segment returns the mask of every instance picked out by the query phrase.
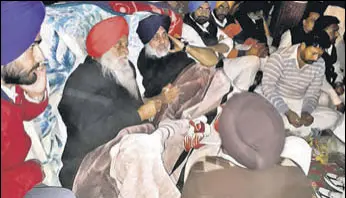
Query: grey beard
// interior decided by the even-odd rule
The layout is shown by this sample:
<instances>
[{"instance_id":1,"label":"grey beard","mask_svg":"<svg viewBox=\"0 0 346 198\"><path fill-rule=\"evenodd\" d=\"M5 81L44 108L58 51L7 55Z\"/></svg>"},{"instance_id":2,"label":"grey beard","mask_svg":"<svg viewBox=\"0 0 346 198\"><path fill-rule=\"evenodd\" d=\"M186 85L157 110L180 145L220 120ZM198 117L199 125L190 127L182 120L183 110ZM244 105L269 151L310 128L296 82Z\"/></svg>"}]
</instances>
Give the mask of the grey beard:
<instances>
[{"instance_id":1,"label":"grey beard","mask_svg":"<svg viewBox=\"0 0 346 198\"><path fill-rule=\"evenodd\" d=\"M4 83L9 84L26 85L30 85L36 82L37 78L36 74L32 72L36 69L39 67L39 63L35 64L35 65L30 71L26 71L20 70L20 67L17 67L15 63L13 61L5 66L1 66L1 78Z\"/></svg>"},{"instance_id":2,"label":"grey beard","mask_svg":"<svg viewBox=\"0 0 346 198\"><path fill-rule=\"evenodd\" d=\"M157 58L157 59L167 56L169 53L170 45L168 46L166 51L162 53L158 54L156 50L149 45L149 44L148 42L145 46L145 52L146 56L148 56L152 58Z\"/></svg>"},{"instance_id":3,"label":"grey beard","mask_svg":"<svg viewBox=\"0 0 346 198\"><path fill-rule=\"evenodd\" d=\"M119 61L119 58L115 57L109 53L107 51L107 53L103 55L99 61L102 66L102 74L104 77L108 77L116 81L117 83L118 84L122 86L129 92L131 96L135 97L137 99L139 98L138 91L137 83L133 72L134 72L128 61L124 62Z\"/></svg>"}]
</instances>

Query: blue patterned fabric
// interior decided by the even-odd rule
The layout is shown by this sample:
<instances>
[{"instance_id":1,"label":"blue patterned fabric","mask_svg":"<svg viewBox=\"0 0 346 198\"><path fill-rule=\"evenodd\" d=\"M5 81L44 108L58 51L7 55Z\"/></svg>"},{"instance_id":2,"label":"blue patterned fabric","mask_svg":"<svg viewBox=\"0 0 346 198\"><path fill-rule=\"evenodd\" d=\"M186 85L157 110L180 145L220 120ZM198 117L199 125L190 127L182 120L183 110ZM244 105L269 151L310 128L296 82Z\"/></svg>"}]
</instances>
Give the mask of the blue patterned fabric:
<instances>
[{"instance_id":1,"label":"blue patterned fabric","mask_svg":"<svg viewBox=\"0 0 346 198\"><path fill-rule=\"evenodd\" d=\"M58 174L62 166L61 158L67 137L66 128L57 109L67 79L80 63L83 63L87 55L85 44L86 37L89 31L94 25L100 21L116 15L120 15L124 16L128 23L130 28L129 41L129 48L130 52L129 59L136 64L138 55L143 45L139 39L136 31L139 21L152 14L147 12L138 12L133 15L125 16L122 14L111 11L111 9L104 6L105 4L99 6L92 3L66 3L64 4L57 4L46 7L46 16L41 29L41 33L42 41L40 46L48 62L47 69L49 96L49 104L45 111L39 116L26 125L26 130L37 134L39 140L33 143L31 154L33 158L37 158L49 168L44 169L47 177L43 182L48 185L60 186ZM141 78L137 81L141 83ZM37 145L39 141L41 145Z\"/></svg>"}]
</instances>

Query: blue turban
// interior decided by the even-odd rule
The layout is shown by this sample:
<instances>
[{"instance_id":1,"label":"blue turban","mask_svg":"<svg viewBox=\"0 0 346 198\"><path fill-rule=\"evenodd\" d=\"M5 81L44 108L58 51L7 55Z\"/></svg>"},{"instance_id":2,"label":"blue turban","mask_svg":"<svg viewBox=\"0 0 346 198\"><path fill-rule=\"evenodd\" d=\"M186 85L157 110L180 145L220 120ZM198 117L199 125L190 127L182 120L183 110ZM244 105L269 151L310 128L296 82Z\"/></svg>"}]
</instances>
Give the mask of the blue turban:
<instances>
[{"instance_id":1,"label":"blue turban","mask_svg":"<svg viewBox=\"0 0 346 198\"><path fill-rule=\"evenodd\" d=\"M40 28L45 16L45 9L44 4L40 1L31 1L33 2L25 1L22 2L18 1L1 1L1 65L5 65L11 62L17 58L27 50L33 43L40 30Z\"/></svg>"},{"instance_id":2,"label":"blue turban","mask_svg":"<svg viewBox=\"0 0 346 198\"><path fill-rule=\"evenodd\" d=\"M189 12L193 12L197 10L203 3L208 2L211 10L213 10L215 8L216 2L217 1L189 1L188 6L188 8Z\"/></svg>"},{"instance_id":3,"label":"blue turban","mask_svg":"<svg viewBox=\"0 0 346 198\"><path fill-rule=\"evenodd\" d=\"M171 21L169 16L165 15L161 15L155 14L156 15L152 15L140 21L138 25L137 32L137 33L143 44L147 44L154 36L157 32L161 25L167 32L168 33Z\"/></svg>"}]
</instances>

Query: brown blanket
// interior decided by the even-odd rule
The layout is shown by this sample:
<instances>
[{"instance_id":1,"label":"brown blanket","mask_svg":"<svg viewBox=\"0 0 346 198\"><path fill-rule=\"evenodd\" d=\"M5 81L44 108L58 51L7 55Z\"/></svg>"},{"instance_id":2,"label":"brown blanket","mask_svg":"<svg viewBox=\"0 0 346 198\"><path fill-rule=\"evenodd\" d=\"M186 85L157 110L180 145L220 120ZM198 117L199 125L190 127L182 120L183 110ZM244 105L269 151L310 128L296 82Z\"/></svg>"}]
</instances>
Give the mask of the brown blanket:
<instances>
[{"instance_id":1,"label":"brown blanket","mask_svg":"<svg viewBox=\"0 0 346 198\"><path fill-rule=\"evenodd\" d=\"M156 130L152 124L147 124L125 128L121 131L117 137L106 144L99 147L87 155L84 159L75 178L73 190L78 197L87 198L100 197L98 198L135 197L157 197L174 197L181 195L175 186L176 180L179 175L181 166L169 177L168 173L172 170L173 166L183 149L183 140L188 130L188 120L176 120L182 117L183 111L193 107L193 110L185 112L187 117L195 118L201 115L206 111L218 106L224 94L228 91L230 84L229 79L224 75L223 71L205 67L199 64L195 64L188 67L179 75L174 84L178 86L183 94L178 97L173 104L163 107L160 114L155 118ZM123 145L132 142L144 143L152 138L140 135L139 133L144 134L150 134L154 131L160 135L166 130L169 134L163 136L163 140L158 145L144 146L142 144L126 147ZM150 178L157 178L146 182L139 179L135 181L132 180L136 174L146 174ZM154 146L163 146L162 153L150 156L143 155L145 153L156 153L158 148ZM131 187L143 189L138 191L144 194L131 194ZM132 160L137 162L130 165L125 165ZM139 134L138 136L129 137L127 134ZM146 163L145 159L150 159L149 161L154 163ZM149 188L152 191L145 191ZM168 119L166 122L161 120ZM205 99L208 94L208 100Z\"/></svg>"},{"instance_id":2,"label":"brown blanket","mask_svg":"<svg viewBox=\"0 0 346 198\"><path fill-rule=\"evenodd\" d=\"M161 110L159 114L154 118L154 124L157 125L161 120L168 119L180 119L184 110L185 110L202 101L207 91L215 72L215 68L210 68L203 66L198 63L186 67L182 72L177 78L173 84L179 87L181 94L176 98L174 102L168 105L164 105Z\"/></svg>"},{"instance_id":3,"label":"brown blanket","mask_svg":"<svg viewBox=\"0 0 346 198\"><path fill-rule=\"evenodd\" d=\"M119 191L117 187L116 182L110 175L111 157L109 153L112 147L118 143L125 135L135 133L150 133L154 131L154 126L151 124L144 124L135 126L128 127L120 131L116 138L115 138L106 144L99 147L87 155L84 159L78 171L74 181L73 190L77 197L84 198L114 198L118 197Z\"/></svg>"},{"instance_id":4,"label":"brown blanket","mask_svg":"<svg viewBox=\"0 0 346 198\"><path fill-rule=\"evenodd\" d=\"M171 166L177 159L183 147L183 138L186 134L190 126L188 120L179 120L175 121L167 120L160 123L159 128L149 135L149 133L154 129L152 125L146 124L127 128L121 131L117 137L108 143L98 148L86 156L80 167L74 182L73 191L77 197L86 198L116 198L120 197L143 198L161 197L174 198L180 197L180 193L171 179L168 173Z\"/></svg>"}]
</instances>

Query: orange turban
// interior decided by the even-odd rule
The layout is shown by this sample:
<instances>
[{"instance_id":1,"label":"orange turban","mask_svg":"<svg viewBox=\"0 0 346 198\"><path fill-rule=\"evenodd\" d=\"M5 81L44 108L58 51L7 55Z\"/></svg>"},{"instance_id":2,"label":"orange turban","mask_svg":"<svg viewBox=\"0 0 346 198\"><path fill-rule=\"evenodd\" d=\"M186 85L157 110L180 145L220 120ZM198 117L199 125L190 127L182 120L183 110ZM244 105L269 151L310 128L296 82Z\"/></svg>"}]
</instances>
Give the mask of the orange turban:
<instances>
[{"instance_id":1,"label":"orange turban","mask_svg":"<svg viewBox=\"0 0 346 198\"><path fill-rule=\"evenodd\" d=\"M87 37L86 41L86 45L87 51L89 55L95 58L99 58L118 42L122 36L130 34L129 33L129 29L128 25L126 21L123 17L117 16L116 17L112 17L102 21L96 24L90 31Z\"/></svg>"},{"instance_id":2,"label":"orange turban","mask_svg":"<svg viewBox=\"0 0 346 198\"><path fill-rule=\"evenodd\" d=\"M216 1L216 5L215 8L217 8L225 2L227 2L230 8L232 8L235 2L236 1Z\"/></svg>"}]
</instances>

